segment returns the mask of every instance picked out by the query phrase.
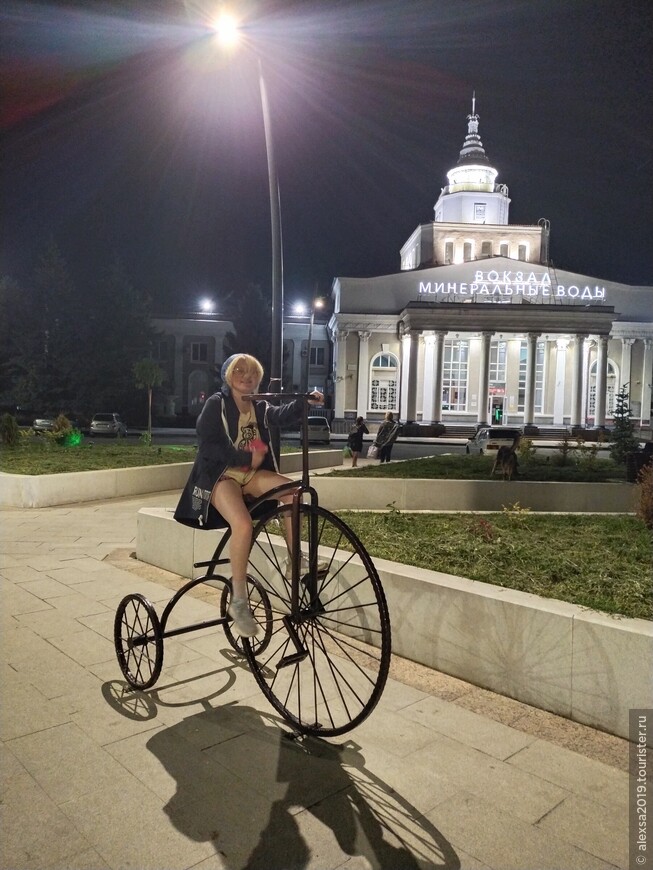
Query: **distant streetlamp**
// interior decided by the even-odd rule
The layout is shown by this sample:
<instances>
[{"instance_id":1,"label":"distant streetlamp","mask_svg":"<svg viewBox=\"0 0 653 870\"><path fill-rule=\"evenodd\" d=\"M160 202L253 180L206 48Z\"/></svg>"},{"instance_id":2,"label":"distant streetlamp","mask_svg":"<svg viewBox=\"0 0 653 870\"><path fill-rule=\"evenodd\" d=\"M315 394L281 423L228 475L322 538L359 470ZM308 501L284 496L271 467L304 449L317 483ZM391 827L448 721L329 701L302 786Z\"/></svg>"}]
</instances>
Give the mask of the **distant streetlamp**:
<instances>
[{"instance_id":1,"label":"distant streetlamp","mask_svg":"<svg viewBox=\"0 0 653 870\"><path fill-rule=\"evenodd\" d=\"M283 312L284 304L280 196L274 151L269 103L261 58L256 53L258 69L259 87L265 139L268 174L271 230L272 264L271 334L270 389L282 390L283 380ZM225 48L232 48L240 41L241 33L238 20L231 14L223 12L213 25L213 29L221 45Z\"/></svg>"}]
</instances>

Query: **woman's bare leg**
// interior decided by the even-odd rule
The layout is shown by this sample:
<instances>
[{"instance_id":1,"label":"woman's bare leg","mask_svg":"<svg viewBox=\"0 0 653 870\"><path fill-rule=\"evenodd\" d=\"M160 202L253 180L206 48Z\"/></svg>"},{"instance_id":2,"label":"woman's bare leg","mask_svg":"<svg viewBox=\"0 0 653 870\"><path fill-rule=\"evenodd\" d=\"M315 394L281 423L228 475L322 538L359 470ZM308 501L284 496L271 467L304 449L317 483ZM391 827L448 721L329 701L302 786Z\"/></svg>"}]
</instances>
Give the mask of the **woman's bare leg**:
<instances>
[{"instance_id":1,"label":"woman's bare leg","mask_svg":"<svg viewBox=\"0 0 653 870\"><path fill-rule=\"evenodd\" d=\"M243 499L243 490L237 482L227 479L218 482L214 487L211 498L211 502L231 528L231 539L229 543L230 560L231 564L233 597L247 599L247 587L246 580L248 559L251 546L252 530L252 520Z\"/></svg>"},{"instance_id":2,"label":"woman's bare leg","mask_svg":"<svg viewBox=\"0 0 653 870\"><path fill-rule=\"evenodd\" d=\"M288 483L292 483L291 479L268 470L258 470L251 480L247 483L243 489L244 493L258 498L276 487ZM290 511L284 517L286 540L289 556L292 552L292 521ZM288 504L292 503L293 495L293 491L278 496L278 500L284 504Z\"/></svg>"}]
</instances>

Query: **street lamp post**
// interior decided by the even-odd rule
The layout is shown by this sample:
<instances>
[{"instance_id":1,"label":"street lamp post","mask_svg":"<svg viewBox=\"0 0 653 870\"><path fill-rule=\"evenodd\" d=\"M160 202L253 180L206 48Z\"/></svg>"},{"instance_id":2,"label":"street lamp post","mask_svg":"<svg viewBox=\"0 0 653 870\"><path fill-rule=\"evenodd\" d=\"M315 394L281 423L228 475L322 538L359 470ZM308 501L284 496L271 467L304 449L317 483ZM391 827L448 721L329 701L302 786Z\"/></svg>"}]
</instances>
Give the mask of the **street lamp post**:
<instances>
[{"instance_id":1,"label":"street lamp post","mask_svg":"<svg viewBox=\"0 0 653 870\"><path fill-rule=\"evenodd\" d=\"M309 375L313 328L315 316L315 311L323 306L323 301L319 298L312 301L310 312L305 357L305 361L302 367L300 382L300 390L307 393L309 389ZM303 303L295 306L295 312L300 315L305 314L305 308Z\"/></svg>"},{"instance_id":2,"label":"street lamp post","mask_svg":"<svg viewBox=\"0 0 653 870\"><path fill-rule=\"evenodd\" d=\"M271 287L272 294L271 303L271 333L270 388L281 392L283 384L283 268L280 199L279 188L274 151L270 108L261 57L256 53L265 140L268 174L271 229L272 264ZM233 48L240 38L240 25L236 18L227 12L223 12L211 27L225 49Z\"/></svg>"},{"instance_id":3,"label":"street lamp post","mask_svg":"<svg viewBox=\"0 0 653 870\"><path fill-rule=\"evenodd\" d=\"M261 59L258 57L259 84L265 137L268 172L270 211L272 259L271 340L270 384L276 383L277 390L281 391L283 383L283 269L280 200L278 180L274 155L274 149L268 97Z\"/></svg>"}]
</instances>

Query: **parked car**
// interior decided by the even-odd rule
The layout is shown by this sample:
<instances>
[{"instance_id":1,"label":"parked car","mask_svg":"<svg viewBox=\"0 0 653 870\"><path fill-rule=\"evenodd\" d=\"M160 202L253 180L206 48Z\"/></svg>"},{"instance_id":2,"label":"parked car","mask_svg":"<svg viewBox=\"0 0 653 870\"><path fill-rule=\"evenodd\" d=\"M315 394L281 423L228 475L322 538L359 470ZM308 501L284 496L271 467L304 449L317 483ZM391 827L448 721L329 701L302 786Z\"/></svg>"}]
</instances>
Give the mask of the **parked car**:
<instances>
[{"instance_id":1,"label":"parked car","mask_svg":"<svg viewBox=\"0 0 653 870\"><path fill-rule=\"evenodd\" d=\"M482 427L466 442L466 454L483 454L488 451L496 451L503 446L511 447L513 446L517 447L522 434L520 430L515 428L501 427Z\"/></svg>"},{"instance_id":2,"label":"parked car","mask_svg":"<svg viewBox=\"0 0 653 870\"><path fill-rule=\"evenodd\" d=\"M98 413L93 416L89 427L90 435L95 436L103 435L112 436L118 438L126 436L127 432L126 424L122 420L119 414L114 411L109 413Z\"/></svg>"},{"instance_id":3,"label":"parked car","mask_svg":"<svg viewBox=\"0 0 653 870\"><path fill-rule=\"evenodd\" d=\"M331 432L329 424L325 417L318 416L309 416L307 419L307 426L308 444L315 443L323 443L330 444ZM302 441L302 431L300 428L300 444Z\"/></svg>"},{"instance_id":4,"label":"parked car","mask_svg":"<svg viewBox=\"0 0 653 870\"><path fill-rule=\"evenodd\" d=\"M32 429L36 432L52 431L54 427L55 419L57 418L50 416L46 417L38 417L33 420L32 425Z\"/></svg>"},{"instance_id":5,"label":"parked car","mask_svg":"<svg viewBox=\"0 0 653 870\"><path fill-rule=\"evenodd\" d=\"M53 431L58 417L63 413L73 429L83 430L83 426L76 414L69 412L58 412L35 418L32 423L32 429L36 432Z\"/></svg>"}]
</instances>

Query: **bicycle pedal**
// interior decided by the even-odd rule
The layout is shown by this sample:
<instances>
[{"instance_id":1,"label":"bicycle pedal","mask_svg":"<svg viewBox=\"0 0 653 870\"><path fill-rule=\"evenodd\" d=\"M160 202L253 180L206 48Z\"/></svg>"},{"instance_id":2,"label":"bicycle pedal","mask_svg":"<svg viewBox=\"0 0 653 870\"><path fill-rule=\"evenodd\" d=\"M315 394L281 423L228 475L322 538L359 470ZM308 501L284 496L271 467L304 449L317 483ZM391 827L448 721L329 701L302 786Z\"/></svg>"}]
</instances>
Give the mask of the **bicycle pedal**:
<instances>
[{"instance_id":1,"label":"bicycle pedal","mask_svg":"<svg viewBox=\"0 0 653 870\"><path fill-rule=\"evenodd\" d=\"M296 664L301 663L308 655L308 649L300 652L292 653L286 656L282 657L276 666L277 670Z\"/></svg>"}]
</instances>

